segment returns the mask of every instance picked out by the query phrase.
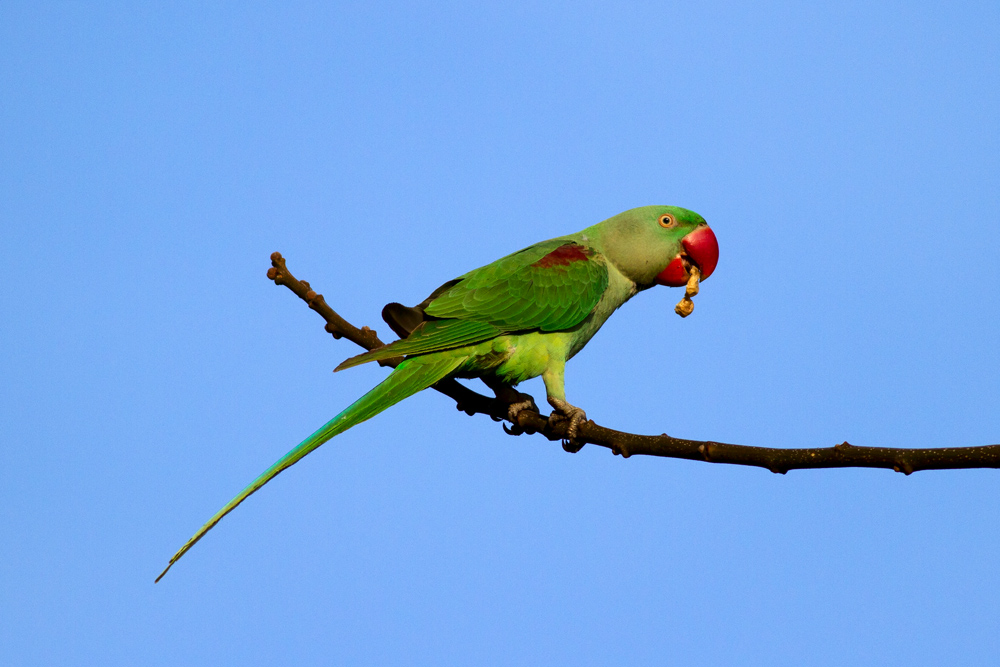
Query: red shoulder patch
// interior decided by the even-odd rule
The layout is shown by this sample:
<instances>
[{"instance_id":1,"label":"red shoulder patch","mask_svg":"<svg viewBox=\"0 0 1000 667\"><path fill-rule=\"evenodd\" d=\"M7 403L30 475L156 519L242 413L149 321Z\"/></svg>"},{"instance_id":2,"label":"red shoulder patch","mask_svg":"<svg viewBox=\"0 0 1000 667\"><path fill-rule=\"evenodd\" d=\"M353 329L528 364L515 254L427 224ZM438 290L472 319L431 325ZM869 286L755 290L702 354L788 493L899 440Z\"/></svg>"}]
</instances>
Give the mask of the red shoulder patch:
<instances>
[{"instance_id":1,"label":"red shoulder patch","mask_svg":"<svg viewBox=\"0 0 1000 667\"><path fill-rule=\"evenodd\" d=\"M566 266L574 262L581 261L586 261L591 257L593 253L590 249L575 243L568 243L557 248L532 264L531 266L535 268L551 268L561 266Z\"/></svg>"}]
</instances>

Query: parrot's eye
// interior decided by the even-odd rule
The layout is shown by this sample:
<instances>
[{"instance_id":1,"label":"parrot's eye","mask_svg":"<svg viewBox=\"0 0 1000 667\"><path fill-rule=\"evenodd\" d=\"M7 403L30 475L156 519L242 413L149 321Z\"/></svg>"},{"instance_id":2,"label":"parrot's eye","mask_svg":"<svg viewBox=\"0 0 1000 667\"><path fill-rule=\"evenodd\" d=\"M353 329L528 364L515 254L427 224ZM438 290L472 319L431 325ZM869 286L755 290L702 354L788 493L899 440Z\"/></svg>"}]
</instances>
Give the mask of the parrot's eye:
<instances>
[{"instance_id":1,"label":"parrot's eye","mask_svg":"<svg viewBox=\"0 0 1000 667\"><path fill-rule=\"evenodd\" d=\"M676 219L672 215L668 214L663 214L659 219L659 223L661 227L667 228L671 228L677 225Z\"/></svg>"}]
</instances>

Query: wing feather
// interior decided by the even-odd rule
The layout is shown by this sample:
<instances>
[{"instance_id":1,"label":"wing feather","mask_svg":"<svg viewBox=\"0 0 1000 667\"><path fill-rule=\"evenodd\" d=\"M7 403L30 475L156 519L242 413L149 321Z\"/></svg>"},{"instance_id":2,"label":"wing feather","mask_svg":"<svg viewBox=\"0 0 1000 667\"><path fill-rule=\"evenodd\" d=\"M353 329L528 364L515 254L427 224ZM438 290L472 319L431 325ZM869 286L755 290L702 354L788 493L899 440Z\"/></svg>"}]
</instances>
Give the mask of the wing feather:
<instances>
[{"instance_id":1,"label":"wing feather","mask_svg":"<svg viewBox=\"0 0 1000 667\"><path fill-rule=\"evenodd\" d=\"M534 331L551 332L569 329L581 323L593 311L608 286L608 269L603 255L588 246L563 238L538 243L466 274L442 286L419 306L425 320L414 328L406 338L346 360L337 370L376 360L429 353L477 343L508 333Z\"/></svg>"},{"instance_id":2,"label":"wing feather","mask_svg":"<svg viewBox=\"0 0 1000 667\"><path fill-rule=\"evenodd\" d=\"M579 324L593 310L608 284L607 266L602 255L593 249L568 239L557 239L537 244L462 276L458 282L432 300L425 308L426 314L434 317L484 321L505 330L526 330L559 331Z\"/></svg>"}]
</instances>

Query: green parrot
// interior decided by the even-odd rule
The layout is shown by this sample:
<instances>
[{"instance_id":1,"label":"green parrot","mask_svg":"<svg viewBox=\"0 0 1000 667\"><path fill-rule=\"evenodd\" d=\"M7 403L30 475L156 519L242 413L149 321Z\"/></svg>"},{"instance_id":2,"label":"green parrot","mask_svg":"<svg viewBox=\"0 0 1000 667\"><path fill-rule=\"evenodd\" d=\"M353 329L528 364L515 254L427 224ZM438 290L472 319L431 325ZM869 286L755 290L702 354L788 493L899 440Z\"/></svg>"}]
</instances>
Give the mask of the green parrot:
<instances>
[{"instance_id":1,"label":"green parrot","mask_svg":"<svg viewBox=\"0 0 1000 667\"><path fill-rule=\"evenodd\" d=\"M541 375L549 403L560 416L571 421L566 433L572 442L586 413L565 400L564 363L578 353L615 310L636 294L655 285L685 286L695 266L704 280L714 271L719 257L715 234L700 215L687 209L670 206L648 206L629 210L576 233L537 243L443 284L415 308L389 303L381 315L401 339L344 361L336 371L381 359L406 357L383 381L274 463L202 526L172 558L157 580L220 520L270 480L337 435L447 377L482 379L509 408L508 415L513 421L522 409L537 409L530 396L515 391L516 384Z\"/></svg>"}]
</instances>

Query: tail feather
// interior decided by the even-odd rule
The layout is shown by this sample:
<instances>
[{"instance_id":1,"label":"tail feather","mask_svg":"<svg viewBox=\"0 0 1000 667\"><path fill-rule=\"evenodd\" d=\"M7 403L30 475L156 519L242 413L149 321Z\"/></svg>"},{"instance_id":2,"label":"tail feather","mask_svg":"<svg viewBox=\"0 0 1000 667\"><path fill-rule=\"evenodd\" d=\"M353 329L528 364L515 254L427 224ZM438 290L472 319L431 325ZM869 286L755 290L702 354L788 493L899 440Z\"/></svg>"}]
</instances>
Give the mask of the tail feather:
<instances>
[{"instance_id":1,"label":"tail feather","mask_svg":"<svg viewBox=\"0 0 1000 667\"><path fill-rule=\"evenodd\" d=\"M341 363L334 371L339 371L368 362L408 355L419 355L461 347L497 337L503 332L494 325L484 322L460 320L433 320L421 323L407 337L350 358Z\"/></svg>"},{"instance_id":2,"label":"tail feather","mask_svg":"<svg viewBox=\"0 0 1000 667\"><path fill-rule=\"evenodd\" d=\"M156 579L157 583L179 559L226 515L281 472L291 466L335 436L364 421L373 417L384 410L444 378L457 369L468 358L463 355L430 355L411 358L404 361L382 382L336 416L267 469L220 510L206 523L178 550L162 573Z\"/></svg>"}]
</instances>

